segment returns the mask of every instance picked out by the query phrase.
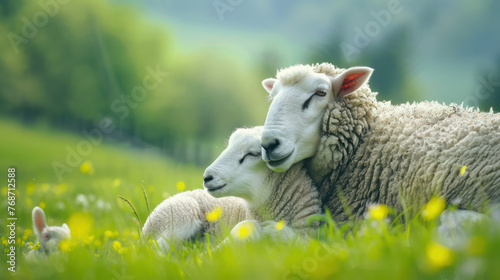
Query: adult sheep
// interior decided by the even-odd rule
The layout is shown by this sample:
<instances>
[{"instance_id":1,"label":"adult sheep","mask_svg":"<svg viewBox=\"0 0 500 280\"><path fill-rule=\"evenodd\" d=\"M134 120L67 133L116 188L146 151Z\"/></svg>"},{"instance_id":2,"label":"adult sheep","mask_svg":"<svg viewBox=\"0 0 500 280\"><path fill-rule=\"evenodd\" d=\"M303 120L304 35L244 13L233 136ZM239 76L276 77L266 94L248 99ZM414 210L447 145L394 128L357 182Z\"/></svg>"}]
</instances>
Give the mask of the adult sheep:
<instances>
[{"instance_id":1,"label":"adult sheep","mask_svg":"<svg viewBox=\"0 0 500 280\"><path fill-rule=\"evenodd\" d=\"M418 209L433 195L443 195L448 202L458 202L460 208L479 210L488 203L498 203L500 194L500 114L485 113L455 105L442 105L435 102L426 102L397 105L376 100L377 93L372 93L367 83L373 70L367 67L357 67L342 69L328 63L313 65L297 65L278 71L276 79L271 78L263 81L263 85L272 98L261 139L263 159L272 170L285 171L294 163L309 158L307 165L309 173L317 184L324 205L330 209L334 218L340 221L346 220L351 212L355 216L362 215L370 203L383 203L402 211L404 204Z\"/></svg>"},{"instance_id":2,"label":"adult sheep","mask_svg":"<svg viewBox=\"0 0 500 280\"><path fill-rule=\"evenodd\" d=\"M245 239L250 238L257 238L262 235L277 236L288 238L295 236L296 230L300 233L305 233L318 226L317 221L309 225L307 219L313 215L321 213L321 204L318 192L312 181L301 163L296 164L286 172L278 173L269 170L261 158L260 149L260 139L262 126L248 129L238 129L230 137L228 146L212 165L207 168L204 175L204 183L205 191L200 189L181 193L167 199L157 206L148 218L142 230L144 236L152 235L157 241L161 248L168 251L172 243L185 240L190 240L205 234L218 237L222 237L224 226L229 229L233 228L231 235ZM238 231L244 227L253 233L249 236L238 236ZM276 227L282 219L284 224L278 231ZM219 213L215 215L214 210L219 207ZM216 216L209 220L207 214Z\"/></svg>"}]
</instances>

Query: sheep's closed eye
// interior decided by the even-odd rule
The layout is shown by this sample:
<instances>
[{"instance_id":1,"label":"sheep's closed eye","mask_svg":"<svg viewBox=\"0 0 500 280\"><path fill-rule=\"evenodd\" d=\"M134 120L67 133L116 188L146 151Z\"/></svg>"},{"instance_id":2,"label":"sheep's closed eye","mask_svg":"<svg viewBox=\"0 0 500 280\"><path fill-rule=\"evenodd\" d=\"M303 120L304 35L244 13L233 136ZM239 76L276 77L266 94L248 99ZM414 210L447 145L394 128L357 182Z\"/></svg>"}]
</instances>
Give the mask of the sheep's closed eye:
<instances>
[{"instance_id":1,"label":"sheep's closed eye","mask_svg":"<svg viewBox=\"0 0 500 280\"><path fill-rule=\"evenodd\" d=\"M252 152L245 154L239 161L240 164L242 164L247 156L258 157L260 157L261 154L259 153L250 153Z\"/></svg>"}]
</instances>

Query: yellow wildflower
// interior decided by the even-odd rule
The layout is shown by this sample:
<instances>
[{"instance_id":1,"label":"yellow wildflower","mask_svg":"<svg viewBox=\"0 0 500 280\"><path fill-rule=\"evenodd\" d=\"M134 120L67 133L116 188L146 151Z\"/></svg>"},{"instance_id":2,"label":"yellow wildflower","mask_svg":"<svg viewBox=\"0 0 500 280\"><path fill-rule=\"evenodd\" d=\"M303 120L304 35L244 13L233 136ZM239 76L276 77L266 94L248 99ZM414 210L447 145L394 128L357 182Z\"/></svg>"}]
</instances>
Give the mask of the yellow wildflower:
<instances>
[{"instance_id":1,"label":"yellow wildflower","mask_svg":"<svg viewBox=\"0 0 500 280\"><path fill-rule=\"evenodd\" d=\"M92 163L89 161L85 161L85 162L81 164L80 169L81 173L86 174L93 175L94 173L94 169Z\"/></svg>"},{"instance_id":2,"label":"yellow wildflower","mask_svg":"<svg viewBox=\"0 0 500 280\"><path fill-rule=\"evenodd\" d=\"M444 199L440 197L433 197L424 207L423 209L422 216L425 220L433 220L441 214L445 208L446 204Z\"/></svg>"},{"instance_id":3,"label":"yellow wildflower","mask_svg":"<svg viewBox=\"0 0 500 280\"><path fill-rule=\"evenodd\" d=\"M85 245L89 245L93 241L95 237L94 235L90 235L83 239L83 244Z\"/></svg>"},{"instance_id":4,"label":"yellow wildflower","mask_svg":"<svg viewBox=\"0 0 500 280\"><path fill-rule=\"evenodd\" d=\"M467 168L467 166L462 166L460 169L460 175L464 175L465 172Z\"/></svg>"},{"instance_id":5,"label":"yellow wildflower","mask_svg":"<svg viewBox=\"0 0 500 280\"><path fill-rule=\"evenodd\" d=\"M222 212L222 208L221 206L217 206L210 212L206 213L206 217L207 221L212 222L217 221L221 216Z\"/></svg>"},{"instance_id":6,"label":"yellow wildflower","mask_svg":"<svg viewBox=\"0 0 500 280\"><path fill-rule=\"evenodd\" d=\"M148 191L150 192L154 192L155 189L153 185L149 185L148 187Z\"/></svg>"},{"instance_id":7,"label":"yellow wildflower","mask_svg":"<svg viewBox=\"0 0 500 280\"><path fill-rule=\"evenodd\" d=\"M93 241L95 242L93 243L96 248L100 248L102 246L102 242L101 241L97 239L98 240Z\"/></svg>"},{"instance_id":8,"label":"yellow wildflower","mask_svg":"<svg viewBox=\"0 0 500 280\"><path fill-rule=\"evenodd\" d=\"M483 254L486 250L486 245L487 247L486 241L483 237L476 236L470 237L467 242L467 252L471 255L475 255L475 256Z\"/></svg>"},{"instance_id":9,"label":"yellow wildflower","mask_svg":"<svg viewBox=\"0 0 500 280\"><path fill-rule=\"evenodd\" d=\"M93 224L93 220L91 216L89 214L81 212L75 212L70 218L68 222L68 226L71 230L71 236L79 240L82 240L88 236L88 234L92 232Z\"/></svg>"},{"instance_id":10,"label":"yellow wildflower","mask_svg":"<svg viewBox=\"0 0 500 280\"><path fill-rule=\"evenodd\" d=\"M185 188L185 183L182 181L180 181L176 183L176 187L178 191L183 191Z\"/></svg>"},{"instance_id":11,"label":"yellow wildflower","mask_svg":"<svg viewBox=\"0 0 500 280\"><path fill-rule=\"evenodd\" d=\"M113 232L109 230L106 230L104 233L105 237L108 238L112 238L113 236Z\"/></svg>"},{"instance_id":12,"label":"yellow wildflower","mask_svg":"<svg viewBox=\"0 0 500 280\"><path fill-rule=\"evenodd\" d=\"M6 186L5 185L2 189L2 193L5 197L8 193L8 187Z\"/></svg>"},{"instance_id":13,"label":"yellow wildflower","mask_svg":"<svg viewBox=\"0 0 500 280\"><path fill-rule=\"evenodd\" d=\"M46 183L43 183L41 186L42 191L45 192L46 192L50 189L50 185Z\"/></svg>"},{"instance_id":14,"label":"yellow wildflower","mask_svg":"<svg viewBox=\"0 0 500 280\"><path fill-rule=\"evenodd\" d=\"M45 209L46 205L44 202L40 202L39 205L40 208Z\"/></svg>"},{"instance_id":15,"label":"yellow wildflower","mask_svg":"<svg viewBox=\"0 0 500 280\"><path fill-rule=\"evenodd\" d=\"M38 241L37 243L31 246L32 250L38 250L40 247L40 245ZM31 241L30 243L32 244Z\"/></svg>"},{"instance_id":16,"label":"yellow wildflower","mask_svg":"<svg viewBox=\"0 0 500 280\"><path fill-rule=\"evenodd\" d=\"M454 256L453 251L435 242L432 242L427 245L426 250L426 256L429 263L431 267L436 268L440 268L448 266L452 264L454 259Z\"/></svg>"},{"instance_id":17,"label":"yellow wildflower","mask_svg":"<svg viewBox=\"0 0 500 280\"><path fill-rule=\"evenodd\" d=\"M113 249L118 252L122 247L121 243L118 241L114 241L112 244Z\"/></svg>"},{"instance_id":18,"label":"yellow wildflower","mask_svg":"<svg viewBox=\"0 0 500 280\"><path fill-rule=\"evenodd\" d=\"M275 226L276 229L278 230L282 230L285 224L285 221L284 220L280 220Z\"/></svg>"},{"instance_id":19,"label":"yellow wildflower","mask_svg":"<svg viewBox=\"0 0 500 280\"><path fill-rule=\"evenodd\" d=\"M375 205L371 205L368 210L369 213L372 218L378 220L382 220L386 218L388 214L389 210L387 206L382 204L379 204Z\"/></svg>"},{"instance_id":20,"label":"yellow wildflower","mask_svg":"<svg viewBox=\"0 0 500 280\"><path fill-rule=\"evenodd\" d=\"M65 240L60 241L58 245L58 249L62 252L67 252L71 250L71 240L69 239L63 239Z\"/></svg>"},{"instance_id":21,"label":"yellow wildflower","mask_svg":"<svg viewBox=\"0 0 500 280\"><path fill-rule=\"evenodd\" d=\"M61 183L63 184L60 184L56 186L55 185L54 192L57 195L63 194L62 193L66 192L67 188L67 185L65 183Z\"/></svg>"},{"instance_id":22,"label":"yellow wildflower","mask_svg":"<svg viewBox=\"0 0 500 280\"><path fill-rule=\"evenodd\" d=\"M34 183L30 181L30 182L27 183L25 193L28 195L32 195L34 193L35 187L35 183Z\"/></svg>"},{"instance_id":23,"label":"yellow wildflower","mask_svg":"<svg viewBox=\"0 0 500 280\"><path fill-rule=\"evenodd\" d=\"M9 245L8 244L8 240L2 237L2 244L5 246Z\"/></svg>"},{"instance_id":24,"label":"yellow wildflower","mask_svg":"<svg viewBox=\"0 0 500 280\"><path fill-rule=\"evenodd\" d=\"M113 187L119 187L121 184L121 180L117 178L113 180Z\"/></svg>"},{"instance_id":25,"label":"yellow wildflower","mask_svg":"<svg viewBox=\"0 0 500 280\"><path fill-rule=\"evenodd\" d=\"M128 248L127 247L123 247L119 249L116 251L120 254L123 254L128 252Z\"/></svg>"},{"instance_id":26,"label":"yellow wildflower","mask_svg":"<svg viewBox=\"0 0 500 280\"><path fill-rule=\"evenodd\" d=\"M27 199L26 197L26 205L30 208L31 208L33 204L32 200L28 197Z\"/></svg>"},{"instance_id":27,"label":"yellow wildflower","mask_svg":"<svg viewBox=\"0 0 500 280\"><path fill-rule=\"evenodd\" d=\"M243 223L237 228L237 230L236 234L239 239L245 239L252 235L255 230L255 226L252 221L248 221Z\"/></svg>"}]
</instances>

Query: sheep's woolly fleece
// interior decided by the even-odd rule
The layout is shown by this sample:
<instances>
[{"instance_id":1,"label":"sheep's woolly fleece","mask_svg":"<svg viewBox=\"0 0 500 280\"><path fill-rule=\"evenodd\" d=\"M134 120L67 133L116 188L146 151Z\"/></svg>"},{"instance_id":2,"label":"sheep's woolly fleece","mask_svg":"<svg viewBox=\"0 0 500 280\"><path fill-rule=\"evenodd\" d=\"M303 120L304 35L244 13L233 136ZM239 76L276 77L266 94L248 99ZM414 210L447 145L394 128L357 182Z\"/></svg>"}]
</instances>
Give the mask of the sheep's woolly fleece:
<instances>
[{"instance_id":1,"label":"sheep's woolly fleece","mask_svg":"<svg viewBox=\"0 0 500 280\"><path fill-rule=\"evenodd\" d=\"M268 187L273 188L267 201L261 206L256 208L251 203L249 206L252 218L261 222L267 220L279 221L283 220L287 226L304 233L315 228L320 224L316 221L308 225L308 219L312 216L321 213L321 202L317 189L312 180L309 176L303 162L298 162L285 172L279 173L270 170L267 177Z\"/></svg>"},{"instance_id":2,"label":"sheep's woolly fleece","mask_svg":"<svg viewBox=\"0 0 500 280\"><path fill-rule=\"evenodd\" d=\"M377 93L372 92L367 84L360 89L329 105L323 118L321 130L322 136L317 153L308 164L309 172L318 185L324 206L328 207L336 220L346 220L351 213L358 216L362 215L370 203L381 203L394 207L401 212L404 204L418 209L433 195L440 195L445 197L448 203L458 203L459 208L480 210L485 206L500 202L500 114L482 112L454 104L448 105L433 102L393 105L389 102L380 102L376 100ZM315 66L304 65L282 70L278 73L277 77L290 81L295 79L293 73L303 76L311 72L335 75L346 71L324 62ZM460 171L466 165L465 172L461 176Z\"/></svg>"}]
</instances>

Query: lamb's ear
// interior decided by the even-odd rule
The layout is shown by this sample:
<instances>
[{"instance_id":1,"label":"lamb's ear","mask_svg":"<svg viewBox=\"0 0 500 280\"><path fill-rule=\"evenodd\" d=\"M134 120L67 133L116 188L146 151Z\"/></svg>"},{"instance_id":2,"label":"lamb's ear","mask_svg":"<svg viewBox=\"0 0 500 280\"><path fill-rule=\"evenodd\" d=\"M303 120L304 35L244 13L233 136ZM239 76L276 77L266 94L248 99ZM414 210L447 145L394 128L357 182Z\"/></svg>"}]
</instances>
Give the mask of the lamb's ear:
<instances>
[{"instance_id":1,"label":"lamb's ear","mask_svg":"<svg viewBox=\"0 0 500 280\"><path fill-rule=\"evenodd\" d=\"M47 226L46 224L45 215L43 211L40 207L34 207L33 211L32 212L33 223L34 229L37 235L41 235L43 231Z\"/></svg>"},{"instance_id":2,"label":"lamb's ear","mask_svg":"<svg viewBox=\"0 0 500 280\"><path fill-rule=\"evenodd\" d=\"M332 78L332 86L335 97L342 98L347 95L355 91L368 82L368 81L371 76L373 69L369 67L351 67L345 71L341 74Z\"/></svg>"},{"instance_id":3,"label":"lamb's ear","mask_svg":"<svg viewBox=\"0 0 500 280\"><path fill-rule=\"evenodd\" d=\"M270 95L272 90L274 86L274 85L277 80L273 78L269 78L264 80L263 80L262 84L264 88Z\"/></svg>"},{"instance_id":4,"label":"lamb's ear","mask_svg":"<svg viewBox=\"0 0 500 280\"><path fill-rule=\"evenodd\" d=\"M70 230L66 223L63 223L61 227L65 229L69 232L70 232Z\"/></svg>"}]
</instances>

